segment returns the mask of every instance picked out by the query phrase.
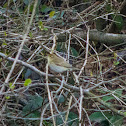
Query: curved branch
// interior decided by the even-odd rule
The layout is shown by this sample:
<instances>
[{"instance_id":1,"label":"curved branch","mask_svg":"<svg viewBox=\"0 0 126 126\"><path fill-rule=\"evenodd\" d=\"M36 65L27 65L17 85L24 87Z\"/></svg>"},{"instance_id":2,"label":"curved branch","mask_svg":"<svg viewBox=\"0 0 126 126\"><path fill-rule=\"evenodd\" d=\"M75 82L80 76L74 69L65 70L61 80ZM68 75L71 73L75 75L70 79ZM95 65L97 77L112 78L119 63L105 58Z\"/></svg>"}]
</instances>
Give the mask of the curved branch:
<instances>
[{"instance_id":1,"label":"curved branch","mask_svg":"<svg viewBox=\"0 0 126 126\"><path fill-rule=\"evenodd\" d=\"M126 42L126 34L120 34L106 33L98 31L94 29L95 30L90 30L89 34L90 38L91 41L95 41L109 45L113 45L122 43ZM77 34L78 36L86 39L86 35L87 35L84 31L80 30L76 30L75 28L74 34Z\"/></svg>"},{"instance_id":2,"label":"curved branch","mask_svg":"<svg viewBox=\"0 0 126 126\"><path fill-rule=\"evenodd\" d=\"M46 76L46 73L42 72L35 67L23 61L19 60L17 60L17 63L30 69L34 71L41 76ZM4 54L0 52L0 56L5 58L10 61L14 62L16 60L14 58L8 57ZM47 75L50 77L54 77L54 75L50 74Z\"/></svg>"}]
</instances>

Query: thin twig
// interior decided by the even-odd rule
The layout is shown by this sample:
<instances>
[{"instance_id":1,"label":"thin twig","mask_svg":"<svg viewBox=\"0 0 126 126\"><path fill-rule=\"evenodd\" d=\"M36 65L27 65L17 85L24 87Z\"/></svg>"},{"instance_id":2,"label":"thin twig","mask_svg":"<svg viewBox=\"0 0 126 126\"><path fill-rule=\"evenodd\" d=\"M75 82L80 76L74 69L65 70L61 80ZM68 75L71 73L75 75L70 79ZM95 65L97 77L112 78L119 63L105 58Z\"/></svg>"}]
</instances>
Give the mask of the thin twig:
<instances>
[{"instance_id":1,"label":"thin twig","mask_svg":"<svg viewBox=\"0 0 126 126\"><path fill-rule=\"evenodd\" d=\"M23 61L19 60L17 60L17 63L30 69L34 71L41 76L46 76L46 73L39 70L35 67ZM4 54L0 52L0 56L1 56L5 58L10 61L14 62L15 60L15 58L8 57ZM53 77L55 76L51 74L47 74L49 75L48 76Z\"/></svg>"},{"instance_id":2,"label":"thin twig","mask_svg":"<svg viewBox=\"0 0 126 126\"><path fill-rule=\"evenodd\" d=\"M52 29L52 31L54 36L53 37L53 44L50 54L53 54L56 46L56 35L53 31Z\"/></svg>"},{"instance_id":3,"label":"thin twig","mask_svg":"<svg viewBox=\"0 0 126 126\"><path fill-rule=\"evenodd\" d=\"M46 110L49 105L49 102L48 105L47 103L41 113L40 122L39 126L43 126L43 122L44 116Z\"/></svg>"},{"instance_id":4,"label":"thin twig","mask_svg":"<svg viewBox=\"0 0 126 126\"><path fill-rule=\"evenodd\" d=\"M81 126L82 118L82 106L83 96L84 98L83 93L82 86L80 86L80 97L79 110L79 126Z\"/></svg>"},{"instance_id":5,"label":"thin twig","mask_svg":"<svg viewBox=\"0 0 126 126\"><path fill-rule=\"evenodd\" d=\"M79 78L82 73L87 62L88 54L89 41L89 31L90 29L88 27L87 36L87 40L86 47L86 51L85 60L83 65L78 75L78 81L79 79Z\"/></svg>"},{"instance_id":6,"label":"thin twig","mask_svg":"<svg viewBox=\"0 0 126 126\"><path fill-rule=\"evenodd\" d=\"M72 101L72 96L70 96L70 98L68 106L68 110L65 117L65 121L63 126L67 126L66 125L68 118L70 108Z\"/></svg>"},{"instance_id":7,"label":"thin twig","mask_svg":"<svg viewBox=\"0 0 126 126\"><path fill-rule=\"evenodd\" d=\"M50 107L51 112L53 121L53 125L56 126L55 120L53 112L52 100L50 91L48 83L48 64L47 62L46 69L46 84L48 95L48 96Z\"/></svg>"}]
</instances>

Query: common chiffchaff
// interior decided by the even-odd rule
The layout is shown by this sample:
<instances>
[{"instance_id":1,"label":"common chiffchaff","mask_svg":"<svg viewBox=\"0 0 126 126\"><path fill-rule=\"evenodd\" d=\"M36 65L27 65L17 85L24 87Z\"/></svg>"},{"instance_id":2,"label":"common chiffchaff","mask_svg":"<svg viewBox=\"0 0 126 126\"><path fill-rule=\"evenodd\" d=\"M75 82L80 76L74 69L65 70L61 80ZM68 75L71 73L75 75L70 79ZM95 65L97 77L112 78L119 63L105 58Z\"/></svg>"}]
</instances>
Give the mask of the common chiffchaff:
<instances>
[{"instance_id":1,"label":"common chiffchaff","mask_svg":"<svg viewBox=\"0 0 126 126\"><path fill-rule=\"evenodd\" d=\"M57 73L63 73L65 71L70 70L71 72L72 68L72 65L70 64L66 61L65 60L64 58L55 54L50 54L47 56L49 68L53 71Z\"/></svg>"}]
</instances>

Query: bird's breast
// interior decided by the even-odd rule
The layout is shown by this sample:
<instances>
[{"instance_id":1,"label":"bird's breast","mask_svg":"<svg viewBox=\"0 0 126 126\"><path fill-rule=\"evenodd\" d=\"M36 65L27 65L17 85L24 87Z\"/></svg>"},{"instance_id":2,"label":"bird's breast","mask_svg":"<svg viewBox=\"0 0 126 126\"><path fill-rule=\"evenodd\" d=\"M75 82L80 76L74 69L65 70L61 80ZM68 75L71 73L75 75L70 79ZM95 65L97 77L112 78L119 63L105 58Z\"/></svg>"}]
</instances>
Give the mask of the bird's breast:
<instances>
[{"instance_id":1,"label":"bird's breast","mask_svg":"<svg viewBox=\"0 0 126 126\"><path fill-rule=\"evenodd\" d=\"M59 73L61 73L68 70L68 68L67 68L53 64L49 64L49 68L53 71Z\"/></svg>"}]
</instances>

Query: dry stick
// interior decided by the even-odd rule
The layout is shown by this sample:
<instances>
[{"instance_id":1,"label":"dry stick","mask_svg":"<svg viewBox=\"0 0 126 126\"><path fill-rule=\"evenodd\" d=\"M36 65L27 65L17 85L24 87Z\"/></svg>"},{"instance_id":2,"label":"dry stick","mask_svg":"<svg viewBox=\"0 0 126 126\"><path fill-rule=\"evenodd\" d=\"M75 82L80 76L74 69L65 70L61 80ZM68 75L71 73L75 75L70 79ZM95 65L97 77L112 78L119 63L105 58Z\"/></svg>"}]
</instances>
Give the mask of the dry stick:
<instances>
[{"instance_id":1,"label":"dry stick","mask_svg":"<svg viewBox=\"0 0 126 126\"><path fill-rule=\"evenodd\" d=\"M81 126L82 114L82 106L83 96L84 98L83 93L82 86L80 86L80 97L79 110L79 126Z\"/></svg>"},{"instance_id":2,"label":"dry stick","mask_svg":"<svg viewBox=\"0 0 126 126\"><path fill-rule=\"evenodd\" d=\"M88 16L89 15L93 15L94 17L95 12L97 12L103 8L104 7L105 7L107 2L105 1L103 2L97 6L96 6L92 9L90 10L92 11L90 11L86 14L85 15L83 18Z\"/></svg>"},{"instance_id":3,"label":"dry stick","mask_svg":"<svg viewBox=\"0 0 126 126\"><path fill-rule=\"evenodd\" d=\"M82 109L85 113L89 122L90 126L92 126L90 119L86 110L84 109L86 108L82 108ZM78 104L79 104L79 100L76 99L75 96L72 95L77 104ZM83 94L83 89L82 92ZM77 105L75 106L78 107Z\"/></svg>"},{"instance_id":4,"label":"dry stick","mask_svg":"<svg viewBox=\"0 0 126 126\"><path fill-rule=\"evenodd\" d=\"M52 91L52 95L54 93L58 94L61 90L63 88L64 80L65 82L64 77L65 76L62 76L62 80L60 85L58 89L56 91Z\"/></svg>"},{"instance_id":5,"label":"dry stick","mask_svg":"<svg viewBox=\"0 0 126 126\"><path fill-rule=\"evenodd\" d=\"M48 95L50 107L53 121L53 125L56 126L56 125L53 112L52 100L50 91L48 83L48 64L47 62L46 69L46 83ZM53 40L53 44L50 54L53 54L54 52L54 51L56 44L56 35L53 31L52 29L53 36L54 34Z\"/></svg>"},{"instance_id":6,"label":"dry stick","mask_svg":"<svg viewBox=\"0 0 126 126\"><path fill-rule=\"evenodd\" d=\"M78 81L79 79L79 78L82 73L87 62L88 54L89 41L89 31L90 29L88 27L87 36L87 40L86 47L86 51L85 60L83 65L78 75Z\"/></svg>"},{"instance_id":7,"label":"dry stick","mask_svg":"<svg viewBox=\"0 0 126 126\"><path fill-rule=\"evenodd\" d=\"M25 42L25 40L30 29L30 27L32 23L33 18L35 14L36 7L38 2L38 0L35 0L34 8L33 9L30 21L27 27L26 32L23 37L23 39L17 54L13 64L9 73L6 79L4 84L9 83L7 82L9 82L9 78L10 78L12 73L14 69L20 54L22 49ZM3 84L3 86L0 91L0 95L2 93L5 87L4 85Z\"/></svg>"},{"instance_id":8,"label":"dry stick","mask_svg":"<svg viewBox=\"0 0 126 126\"><path fill-rule=\"evenodd\" d=\"M28 87L19 87L18 89L14 89L13 92L17 93L22 92L22 93L27 91L28 89L28 88L33 87L41 86L39 87L44 86L46 86L46 83L36 83L34 84L28 86L30 87L26 88ZM56 86L59 87L60 87L60 85L56 83L49 83L48 85L52 87ZM2 93L2 95L10 95L13 96L12 92L13 91L10 91ZM21 84L18 83L16 84L23 85L25 83L19 83ZM1 101L2 103L3 98ZM1 103L0 105L1 107ZM11 94L12 94L12 95L11 95Z\"/></svg>"},{"instance_id":9,"label":"dry stick","mask_svg":"<svg viewBox=\"0 0 126 126\"><path fill-rule=\"evenodd\" d=\"M53 112L52 102L51 95L48 84L48 79L47 81L48 77L48 72L47 74L48 70L48 62L46 68L47 69L46 72L47 75L46 76L47 88L49 100L51 112L53 120L53 125L56 126L56 125ZM52 29L53 36L54 34L53 40L53 44L50 54L53 54L56 46L56 37L57 37L55 33L54 33Z\"/></svg>"},{"instance_id":10,"label":"dry stick","mask_svg":"<svg viewBox=\"0 0 126 126\"><path fill-rule=\"evenodd\" d=\"M49 102L48 105L47 103L41 113L40 122L39 126L43 126L42 122L43 124L44 114L49 105Z\"/></svg>"},{"instance_id":11,"label":"dry stick","mask_svg":"<svg viewBox=\"0 0 126 126\"><path fill-rule=\"evenodd\" d=\"M54 100L53 99L53 103L58 114L55 115L55 117L57 117L61 118L61 119L63 122L64 124L64 118L62 114L61 115L61 111L59 111L58 107L60 106L57 106L57 102L56 104ZM62 91L61 90L61 92L62 92Z\"/></svg>"},{"instance_id":12,"label":"dry stick","mask_svg":"<svg viewBox=\"0 0 126 126\"><path fill-rule=\"evenodd\" d=\"M86 13L94 7L96 7L99 3L100 5L100 1L95 2L93 5L92 5L85 9L84 11L80 12L80 14L85 14Z\"/></svg>"},{"instance_id":13,"label":"dry stick","mask_svg":"<svg viewBox=\"0 0 126 126\"><path fill-rule=\"evenodd\" d=\"M52 29L52 31L54 36L53 37L53 44L50 54L53 54L56 46L56 35L53 31Z\"/></svg>"},{"instance_id":14,"label":"dry stick","mask_svg":"<svg viewBox=\"0 0 126 126\"><path fill-rule=\"evenodd\" d=\"M29 17L30 12L31 2L29 2L27 10L27 17ZM28 24L28 19L30 18L26 18L25 24Z\"/></svg>"},{"instance_id":15,"label":"dry stick","mask_svg":"<svg viewBox=\"0 0 126 126\"><path fill-rule=\"evenodd\" d=\"M113 92L112 95L120 104L124 104L126 107L126 103L120 99L120 98L115 95L114 94ZM115 91L114 90L114 92L115 92Z\"/></svg>"},{"instance_id":16,"label":"dry stick","mask_svg":"<svg viewBox=\"0 0 126 126\"><path fill-rule=\"evenodd\" d=\"M34 66L31 65L27 63L20 60L17 60L17 63L30 69L34 71L41 76L46 76L46 73L39 70ZM8 57L4 54L0 52L0 56L1 56L5 58L10 61L14 62L16 60L14 58ZM54 75L50 74L47 75L50 77L54 77ZM58 77L58 76L57 75L57 77Z\"/></svg>"},{"instance_id":17,"label":"dry stick","mask_svg":"<svg viewBox=\"0 0 126 126\"><path fill-rule=\"evenodd\" d=\"M69 104L68 105L68 109L67 113L65 117L65 121L63 126L67 126L66 125L68 119L69 111L72 101L72 96L70 96Z\"/></svg>"},{"instance_id":18,"label":"dry stick","mask_svg":"<svg viewBox=\"0 0 126 126\"><path fill-rule=\"evenodd\" d=\"M68 52L68 57L67 58L69 62L70 51L70 47L71 39L71 34L69 34L69 40L67 54Z\"/></svg>"},{"instance_id":19,"label":"dry stick","mask_svg":"<svg viewBox=\"0 0 126 126\"><path fill-rule=\"evenodd\" d=\"M92 126L91 121L85 108L82 108L86 115L90 126Z\"/></svg>"},{"instance_id":20,"label":"dry stick","mask_svg":"<svg viewBox=\"0 0 126 126\"><path fill-rule=\"evenodd\" d=\"M52 97L55 92L56 94L53 98L52 100L56 110L59 114L59 115L64 123L64 120L62 114L60 114L60 111L58 109L56 104L54 100L57 96L57 95L61 90L61 93L60 94L64 91L62 90L63 86L65 79L64 81L64 76L62 76L62 79L61 84L57 90L56 91L52 91L51 94ZM60 99L60 95L59 96Z\"/></svg>"},{"instance_id":21,"label":"dry stick","mask_svg":"<svg viewBox=\"0 0 126 126\"><path fill-rule=\"evenodd\" d=\"M68 56L67 59L69 63L70 50L71 37L71 34L69 34L69 38L68 47L67 54L68 52ZM68 81L69 73L69 71L67 71L66 83Z\"/></svg>"},{"instance_id":22,"label":"dry stick","mask_svg":"<svg viewBox=\"0 0 126 126\"><path fill-rule=\"evenodd\" d=\"M50 91L48 83L48 64L47 62L46 69L46 84L48 95L50 107L53 121L53 125L56 126L56 125L53 112L52 100Z\"/></svg>"}]
</instances>

